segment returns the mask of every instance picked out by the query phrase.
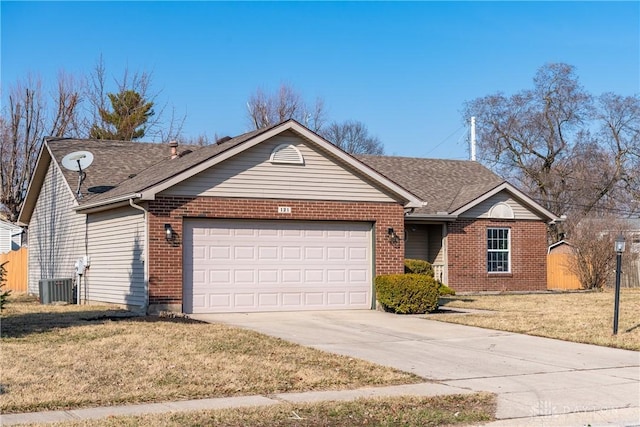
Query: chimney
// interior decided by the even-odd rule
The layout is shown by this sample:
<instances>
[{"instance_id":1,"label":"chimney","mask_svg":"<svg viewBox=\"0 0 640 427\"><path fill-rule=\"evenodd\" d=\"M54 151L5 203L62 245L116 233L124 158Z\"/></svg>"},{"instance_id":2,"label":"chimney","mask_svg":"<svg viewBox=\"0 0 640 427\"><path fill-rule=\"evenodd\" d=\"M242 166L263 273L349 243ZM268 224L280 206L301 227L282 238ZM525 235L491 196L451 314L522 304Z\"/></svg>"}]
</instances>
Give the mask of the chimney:
<instances>
[{"instance_id":1,"label":"chimney","mask_svg":"<svg viewBox=\"0 0 640 427\"><path fill-rule=\"evenodd\" d=\"M177 146L178 148L178 142L174 140L169 142L169 146L171 149L171 159L174 159L178 157Z\"/></svg>"}]
</instances>

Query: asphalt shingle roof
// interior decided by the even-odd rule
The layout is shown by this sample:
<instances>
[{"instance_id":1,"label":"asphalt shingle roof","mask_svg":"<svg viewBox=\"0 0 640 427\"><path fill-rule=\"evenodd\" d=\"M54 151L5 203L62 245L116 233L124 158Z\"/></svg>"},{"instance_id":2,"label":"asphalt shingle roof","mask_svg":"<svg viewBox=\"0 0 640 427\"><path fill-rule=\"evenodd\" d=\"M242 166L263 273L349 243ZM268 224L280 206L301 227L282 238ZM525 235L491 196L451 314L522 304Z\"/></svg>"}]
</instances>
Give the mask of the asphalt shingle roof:
<instances>
[{"instance_id":1,"label":"asphalt shingle roof","mask_svg":"<svg viewBox=\"0 0 640 427\"><path fill-rule=\"evenodd\" d=\"M97 203L139 192L160 183L225 151L269 129L260 129L236 137L222 143L205 146L182 145L178 147L179 158L171 159L171 152L168 144L116 141L69 139L49 140L48 144L55 161L60 164L64 156L75 151L90 151L94 157L94 161L86 171L86 177L81 188L82 197L80 205ZM77 173L62 168L65 178L75 193L77 186Z\"/></svg>"},{"instance_id":2,"label":"asphalt shingle roof","mask_svg":"<svg viewBox=\"0 0 640 427\"><path fill-rule=\"evenodd\" d=\"M427 214L450 213L472 201L501 184L504 180L479 163L470 161L418 158L381 156L361 155L356 158L427 202L427 206L416 209L415 214Z\"/></svg>"},{"instance_id":3,"label":"asphalt shingle roof","mask_svg":"<svg viewBox=\"0 0 640 427\"><path fill-rule=\"evenodd\" d=\"M177 148L181 156L170 160L171 149L167 144L115 141L68 139L49 139L47 143L56 162L60 164L64 156L74 151L90 151L94 156L94 161L86 171L86 177L81 188L82 197L79 201L81 205L93 204L140 192L175 176L271 129L267 128L246 133L222 143L202 147L181 145ZM435 214L450 213L479 197L502 183L501 178L477 162L467 161L383 156L361 156L354 157L428 203L426 207L416 209L415 214ZM61 168L67 181L74 192L77 186L77 173Z\"/></svg>"}]
</instances>

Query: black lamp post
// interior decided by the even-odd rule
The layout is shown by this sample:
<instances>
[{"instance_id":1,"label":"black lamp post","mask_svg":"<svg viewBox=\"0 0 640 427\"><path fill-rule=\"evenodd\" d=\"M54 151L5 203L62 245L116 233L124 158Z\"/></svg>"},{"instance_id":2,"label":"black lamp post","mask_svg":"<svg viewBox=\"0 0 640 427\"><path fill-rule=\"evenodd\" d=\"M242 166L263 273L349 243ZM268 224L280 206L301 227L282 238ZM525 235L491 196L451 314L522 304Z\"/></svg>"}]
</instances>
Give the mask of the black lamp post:
<instances>
[{"instance_id":1,"label":"black lamp post","mask_svg":"<svg viewBox=\"0 0 640 427\"><path fill-rule=\"evenodd\" d=\"M618 321L619 307L620 289L621 267L621 260L622 254L625 249L625 239L623 235L619 235L615 240L616 262L616 269L615 292L614 313L613 330L613 334L616 335L618 331Z\"/></svg>"}]
</instances>

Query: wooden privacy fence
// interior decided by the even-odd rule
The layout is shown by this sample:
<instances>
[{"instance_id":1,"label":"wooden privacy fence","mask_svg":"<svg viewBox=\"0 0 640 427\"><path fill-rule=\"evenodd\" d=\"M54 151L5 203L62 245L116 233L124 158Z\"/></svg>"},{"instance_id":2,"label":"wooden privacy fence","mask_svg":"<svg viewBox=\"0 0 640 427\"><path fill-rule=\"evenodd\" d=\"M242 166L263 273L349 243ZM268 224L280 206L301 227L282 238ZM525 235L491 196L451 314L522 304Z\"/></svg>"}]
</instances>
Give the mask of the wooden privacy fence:
<instances>
[{"instance_id":1,"label":"wooden privacy fence","mask_svg":"<svg viewBox=\"0 0 640 427\"><path fill-rule=\"evenodd\" d=\"M578 277L570 271L568 267L570 259L573 255L569 253L551 253L547 255L547 289L552 290L572 290L581 289L581 286Z\"/></svg>"},{"instance_id":2,"label":"wooden privacy fence","mask_svg":"<svg viewBox=\"0 0 640 427\"><path fill-rule=\"evenodd\" d=\"M569 253L552 253L547 255L547 290L572 290L581 289L581 285L577 276L568 270L568 266L570 259L573 255ZM638 253L623 253L622 259L621 280L621 287L626 288L636 288L640 287L640 257ZM612 272L611 279L606 285L613 287L615 284L615 272Z\"/></svg>"},{"instance_id":3,"label":"wooden privacy fence","mask_svg":"<svg viewBox=\"0 0 640 427\"><path fill-rule=\"evenodd\" d=\"M8 261L8 263L4 266L7 271L5 286L1 289L4 291L9 290L16 292L27 292L27 277L28 279L27 269L28 249L24 247L16 251L11 251L4 254L0 254L0 265Z\"/></svg>"}]
</instances>

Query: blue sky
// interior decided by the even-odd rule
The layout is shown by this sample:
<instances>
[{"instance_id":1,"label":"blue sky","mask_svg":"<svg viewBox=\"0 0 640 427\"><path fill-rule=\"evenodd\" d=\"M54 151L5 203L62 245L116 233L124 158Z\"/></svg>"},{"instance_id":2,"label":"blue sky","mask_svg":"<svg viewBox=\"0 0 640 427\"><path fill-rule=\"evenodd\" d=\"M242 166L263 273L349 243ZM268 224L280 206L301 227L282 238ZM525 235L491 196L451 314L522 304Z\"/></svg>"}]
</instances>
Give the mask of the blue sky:
<instances>
[{"instance_id":1,"label":"blue sky","mask_svg":"<svg viewBox=\"0 0 640 427\"><path fill-rule=\"evenodd\" d=\"M157 102L175 107L177 114L186 114L185 136L210 135L236 135L249 130L246 114L246 101L258 87L271 92L282 83L290 84L310 102L323 97L330 119L340 121L351 119L362 121L383 141L387 154L461 159L468 157L467 131L460 113L465 101L500 91L508 94L530 87L535 71L547 62L564 62L575 66L583 86L594 94L610 91L625 95L640 94L640 2L214 2L4 2L0 3L1 21L1 77L3 89L29 73L41 76L45 82L54 82L60 69L76 75L88 75L101 54L109 74L119 77L124 69L153 72L153 90L160 92Z\"/></svg>"}]
</instances>

